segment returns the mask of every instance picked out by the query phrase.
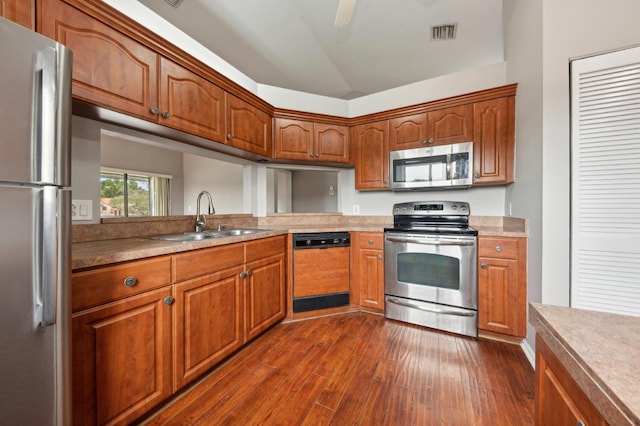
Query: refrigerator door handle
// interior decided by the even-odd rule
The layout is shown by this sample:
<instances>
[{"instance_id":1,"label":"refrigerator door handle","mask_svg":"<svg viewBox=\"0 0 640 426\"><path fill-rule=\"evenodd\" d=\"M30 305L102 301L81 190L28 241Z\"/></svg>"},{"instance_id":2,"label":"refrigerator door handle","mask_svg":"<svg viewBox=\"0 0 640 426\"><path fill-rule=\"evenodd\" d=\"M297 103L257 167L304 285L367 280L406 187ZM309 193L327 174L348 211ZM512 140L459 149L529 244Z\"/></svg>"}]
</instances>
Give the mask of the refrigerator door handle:
<instances>
[{"instance_id":1,"label":"refrigerator door handle","mask_svg":"<svg viewBox=\"0 0 640 426\"><path fill-rule=\"evenodd\" d=\"M39 299L36 303L36 322L41 328L56 324L58 285L64 285L59 280L61 276L61 272L65 270L65 266L62 261L66 262L65 250L61 250L59 237L60 227L64 214L57 206L65 204L57 198L68 191L60 191L57 187L49 186L42 188L42 218L41 227L39 231L41 244L41 268L38 275L36 294L39 294Z\"/></svg>"},{"instance_id":2,"label":"refrigerator door handle","mask_svg":"<svg viewBox=\"0 0 640 426\"><path fill-rule=\"evenodd\" d=\"M37 52L35 80L33 126L34 143L32 161L34 161L32 170L38 175L31 177L37 182L52 184L56 184L56 169L55 165L56 153L56 125L57 105L56 101L57 71L57 51L50 47L45 47Z\"/></svg>"}]
</instances>

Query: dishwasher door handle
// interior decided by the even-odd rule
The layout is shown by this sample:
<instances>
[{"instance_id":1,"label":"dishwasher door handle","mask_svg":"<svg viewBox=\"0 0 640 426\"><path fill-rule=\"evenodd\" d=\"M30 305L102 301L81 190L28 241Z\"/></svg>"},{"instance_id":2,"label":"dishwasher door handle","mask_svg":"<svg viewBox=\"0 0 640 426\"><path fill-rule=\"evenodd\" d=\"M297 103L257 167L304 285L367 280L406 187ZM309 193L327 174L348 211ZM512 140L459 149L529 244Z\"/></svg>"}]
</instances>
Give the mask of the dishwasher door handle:
<instances>
[{"instance_id":1,"label":"dishwasher door handle","mask_svg":"<svg viewBox=\"0 0 640 426\"><path fill-rule=\"evenodd\" d=\"M460 316L467 317L471 317L475 316L475 312L467 312L450 310L433 308L421 306L417 304L412 303L403 301L393 298L386 299L391 303L393 303L401 306L408 307L432 313L441 314Z\"/></svg>"}]
</instances>

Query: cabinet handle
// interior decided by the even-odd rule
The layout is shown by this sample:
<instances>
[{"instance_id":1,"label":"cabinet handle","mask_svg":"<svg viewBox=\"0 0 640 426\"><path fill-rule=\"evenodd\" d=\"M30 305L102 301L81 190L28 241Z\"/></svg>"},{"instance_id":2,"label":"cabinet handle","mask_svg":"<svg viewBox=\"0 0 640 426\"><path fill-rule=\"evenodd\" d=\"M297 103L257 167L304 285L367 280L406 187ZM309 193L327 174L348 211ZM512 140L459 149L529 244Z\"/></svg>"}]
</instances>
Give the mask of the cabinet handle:
<instances>
[{"instance_id":1,"label":"cabinet handle","mask_svg":"<svg viewBox=\"0 0 640 426\"><path fill-rule=\"evenodd\" d=\"M162 113L162 117L165 118L165 119L170 117L170 113L167 111L163 111Z\"/></svg>"},{"instance_id":2,"label":"cabinet handle","mask_svg":"<svg viewBox=\"0 0 640 426\"><path fill-rule=\"evenodd\" d=\"M315 155L314 153L315 158L319 158L320 154L316 152Z\"/></svg>"},{"instance_id":3,"label":"cabinet handle","mask_svg":"<svg viewBox=\"0 0 640 426\"><path fill-rule=\"evenodd\" d=\"M315 154L314 156L314 152L310 152L310 157L313 158L314 158Z\"/></svg>"},{"instance_id":4,"label":"cabinet handle","mask_svg":"<svg viewBox=\"0 0 640 426\"><path fill-rule=\"evenodd\" d=\"M495 251L497 252L501 252L502 250L501 246L496 246Z\"/></svg>"},{"instance_id":5,"label":"cabinet handle","mask_svg":"<svg viewBox=\"0 0 640 426\"><path fill-rule=\"evenodd\" d=\"M227 136L227 139L230 140L234 137L233 136L230 132Z\"/></svg>"},{"instance_id":6,"label":"cabinet handle","mask_svg":"<svg viewBox=\"0 0 640 426\"><path fill-rule=\"evenodd\" d=\"M173 304L175 299L172 296L168 296L164 298L164 304L169 305Z\"/></svg>"},{"instance_id":7,"label":"cabinet handle","mask_svg":"<svg viewBox=\"0 0 640 426\"><path fill-rule=\"evenodd\" d=\"M480 175L479 172L477 172L474 174L474 178L478 179L479 177L480 179Z\"/></svg>"},{"instance_id":8,"label":"cabinet handle","mask_svg":"<svg viewBox=\"0 0 640 426\"><path fill-rule=\"evenodd\" d=\"M372 245L373 244L373 240L369 239L368 242L369 245Z\"/></svg>"},{"instance_id":9,"label":"cabinet handle","mask_svg":"<svg viewBox=\"0 0 640 426\"><path fill-rule=\"evenodd\" d=\"M132 287L136 285L137 284L137 280L135 277L131 276L130 276L124 279L124 285L128 287Z\"/></svg>"},{"instance_id":10,"label":"cabinet handle","mask_svg":"<svg viewBox=\"0 0 640 426\"><path fill-rule=\"evenodd\" d=\"M429 138L429 144L433 144L434 143L434 139L433 138Z\"/></svg>"},{"instance_id":11,"label":"cabinet handle","mask_svg":"<svg viewBox=\"0 0 640 426\"><path fill-rule=\"evenodd\" d=\"M243 279L247 276L246 275L244 272L241 272L239 275L240 278Z\"/></svg>"},{"instance_id":12,"label":"cabinet handle","mask_svg":"<svg viewBox=\"0 0 640 426\"><path fill-rule=\"evenodd\" d=\"M252 274L253 273L252 270L248 269L246 273L247 277L250 277Z\"/></svg>"},{"instance_id":13,"label":"cabinet handle","mask_svg":"<svg viewBox=\"0 0 640 426\"><path fill-rule=\"evenodd\" d=\"M585 426L585 422L584 424L583 422L579 420L578 419L577 424L576 426Z\"/></svg>"},{"instance_id":14,"label":"cabinet handle","mask_svg":"<svg viewBox=\"0 0 640 426\"><path fill-rule=\"evenodd\" d=\"M425 145L427 143L426 139L423 139L421 142L421 144Z\"/></svg>"},{"instance_id":15,"label":"cabinet handle","mask_svg":"<svg viewBox=\"0 0 640 426\"><path fill-rule=\"evenodd\" d=\"M384 184L388 184L388 179L384 179L383 182Z\"/></svg>"},{"instance_id":16,"label":"cabinet handle","mask_svg":"<svg viewBox=\"0 0 640 426\"><path fill-rule=\"evenodd\" d=\"M487 269L487 264L481 264L481 268L483 269Z\"/></svg>"},{"instance_id":17,"label":"cabinet handle","mask_svg":"<svg viewBox=\"0 0 640 426\"><path fill-rule=\"evenodd\" d=\"M378 260L382 260L383 256L379 254L380 255L377 255Z\"/></svg>"},{"instance_id":18,"label":"cabinet handle","mask_svg":"<svg viewBox=\"0 0 640 426\"><path fill-rule=\"evenodd\" d=\"M156 106L152 106L150 109L150 112L154 115L158 115L159 111L159 110Z\"/></svg>"}]
</instances>

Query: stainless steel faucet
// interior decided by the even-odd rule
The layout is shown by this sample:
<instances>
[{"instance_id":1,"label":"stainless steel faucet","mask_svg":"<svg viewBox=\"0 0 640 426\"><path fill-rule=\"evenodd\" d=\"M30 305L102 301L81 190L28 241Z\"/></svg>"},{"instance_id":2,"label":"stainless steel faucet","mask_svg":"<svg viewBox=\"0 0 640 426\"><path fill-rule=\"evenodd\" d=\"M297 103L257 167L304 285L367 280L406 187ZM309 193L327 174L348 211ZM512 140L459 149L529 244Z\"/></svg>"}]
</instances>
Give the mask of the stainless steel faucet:
<instances>
[{"instance_id":1,"label":"stainless steel faucet","mask_svg":"<svg viewBox=\"0 0 640 426\"><path fill-rule=\"evenodd\" d=\"M208 191L201 191L197 198L197 202L195 228L195 232L199 232L203 231L206 226L207 221L206 220L206 216L200 214L200 202L203 195L207 196L209 204L208 209L208 214L215 214L215 209L213 205L212 198Z\"/></svg>"}]
</instances>

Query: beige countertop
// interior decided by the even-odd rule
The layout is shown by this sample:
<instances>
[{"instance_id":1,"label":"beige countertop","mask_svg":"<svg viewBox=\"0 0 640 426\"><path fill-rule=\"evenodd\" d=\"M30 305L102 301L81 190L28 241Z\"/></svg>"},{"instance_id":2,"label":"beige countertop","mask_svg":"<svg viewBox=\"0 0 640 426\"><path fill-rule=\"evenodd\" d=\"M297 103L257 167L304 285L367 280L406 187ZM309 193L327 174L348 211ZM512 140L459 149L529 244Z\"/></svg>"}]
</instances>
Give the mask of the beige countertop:
<instances>
[{"instance_id":1,"label":"beige countertop","mask_svg":"<svg viewBox=\"0 0 640 426\"><path fill-rule=\"evenodd\" d=\"M75 270L150 257L228 244L290 233L306 233L348 231L353 232L383 232L385 227L393 227L392 223L370 223L365 220L361 223L315 223L291 217L289 224L274 223L259 225L249 225L244 227L264 229L262 233L189 242L182 242L157 240L146 237L142 238L138 237L112 238L79 242L72 243L72 269ZM480 236L500 236L527 237L526 221L522 220L514 222L499 220L477 220L470 224L478 230Z\"/></svg>"},{"instance_id":2,"label":"beige countertop","mask_svg":"<svg viewBox=\"0 0 640 426\"><path fill-rule=\"evenodd\" d=\"M530 322L582 390L611 425L640 425L640 317L613 314L570 308L530 303Z\"/></svg>"}]
</instances>

